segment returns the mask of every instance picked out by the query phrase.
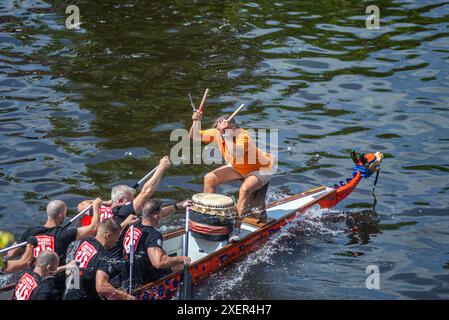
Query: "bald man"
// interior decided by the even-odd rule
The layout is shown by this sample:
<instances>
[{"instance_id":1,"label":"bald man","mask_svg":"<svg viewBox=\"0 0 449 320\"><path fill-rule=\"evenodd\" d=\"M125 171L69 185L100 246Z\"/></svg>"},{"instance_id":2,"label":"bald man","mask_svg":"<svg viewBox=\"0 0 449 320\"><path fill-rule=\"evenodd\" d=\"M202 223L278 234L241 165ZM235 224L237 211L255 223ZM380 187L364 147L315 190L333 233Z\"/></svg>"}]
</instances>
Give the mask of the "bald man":
<instances>
[{"instance_id":1,"label":"bald man","mask_svg":"<svg viewBox=\"0 0 449 320\"><path fill-rule=\"evenodd\" d=\"M43 251L37 256L34 270L24 274L19 281L14 291L12 299L15 300L56 300L58 296L52 276L57 270L60 262L58 256L55 252L46 250L48 251Z\"/></svg>"},{"instance_id":2,"label":"bald man","mask_svg":"<svg viewBox=\"0 0 449 320\"><path fill-rule=\"evenodd\" d=\"M55 251L60 258L61 264L65 259L66 252L70 243L74 241L86 238L95 234L98 226L99 218L99 207L101 204L102 200L98 198L94 201L94 214L90 225L77 228L75 227L61 227L66 217L67 211L67 206L62 200L54 200L48 203L46 211L47 213L47 222L42 226L36 226L28 228L19 238L19 242L26 241L29 237L34 237L38 240L38 244L34 249L33 256L36 258L41 251L48 250ZM9 251L8 256L15 256L19 249Z\"/></svg>"},{"instance_id":3,"label":"bald man","mask_svg":"<svg viewBox=\"0 0 449 320\"><path fill-rule=\"evenodd\" d=\"M99 210L102 200L98 198L93 203L94 212L91 225L80 227L61 227L66 217L67 207L63 201L59 200L52 200L47 206L47 222L42 226L37 226L28 228L19 239L19 242L25 241L31 237L35 237L39 244L34 248L33 255L35 259L41 252L48 250L56 252L59 255L61 266L65 260L67 250L71 242L89 237L95 234L98 226L99 218ZM56 286L62 296L65 285L65 277L62 272L55 277ZM9 251L7 256L16 256L19 249Z\"/></svg>"}]
</instances>

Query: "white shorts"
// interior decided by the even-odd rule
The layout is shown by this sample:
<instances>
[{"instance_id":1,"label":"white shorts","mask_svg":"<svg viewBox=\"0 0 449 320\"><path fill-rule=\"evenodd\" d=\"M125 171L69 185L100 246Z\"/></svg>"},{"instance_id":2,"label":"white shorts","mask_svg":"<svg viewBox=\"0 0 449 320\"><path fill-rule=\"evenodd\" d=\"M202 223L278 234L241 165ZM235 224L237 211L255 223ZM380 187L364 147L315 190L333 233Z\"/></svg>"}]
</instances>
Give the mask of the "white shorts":
<instances>
[{"instance_id":1,"label":"white shorts","mask_svg":"<svg viewBox=\"0 0 449 320\"><path fill-rule=\"evenodd\" d=\"M255 170L244 175L240 174L243 178L247 178L248 176L252 175L256 176L262 183L262 185L261 187L265 186L271 179L273 175L274 174L262 174L260 170ZM227 166L228 167L232 168L235 170L231 163L228 163Z\"/></svg>"}]
</instances>

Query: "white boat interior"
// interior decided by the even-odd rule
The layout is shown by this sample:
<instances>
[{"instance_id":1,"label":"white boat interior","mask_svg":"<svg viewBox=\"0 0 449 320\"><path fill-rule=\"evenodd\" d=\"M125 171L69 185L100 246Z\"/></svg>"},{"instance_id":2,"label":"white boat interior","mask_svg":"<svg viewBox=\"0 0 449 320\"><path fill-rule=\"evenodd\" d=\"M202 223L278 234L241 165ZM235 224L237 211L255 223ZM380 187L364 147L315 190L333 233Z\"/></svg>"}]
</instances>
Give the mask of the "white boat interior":
<instances>
[{"instance_id":1,"label":"white boat interior","mask_svg":"<svg viewBox=\"0 0 449 320\"><path fill-rule=\"evenodd\" d=\"M276 220L314 201L320 197L333 191L333 188L325 187L306 196L279 204L267 209L268 222L274 219ZM210 241L195 237L189 234L189 256L193 263L206 256L222 248L228 244L228 240L222 241ZM184 236L182 233L181 235L165 240L163 246L169 256L178 256L183 255L183 240ZM241 234L243 237L261 228L259 227L244 221L241 227Z\"/></svg>"}]
</instances>

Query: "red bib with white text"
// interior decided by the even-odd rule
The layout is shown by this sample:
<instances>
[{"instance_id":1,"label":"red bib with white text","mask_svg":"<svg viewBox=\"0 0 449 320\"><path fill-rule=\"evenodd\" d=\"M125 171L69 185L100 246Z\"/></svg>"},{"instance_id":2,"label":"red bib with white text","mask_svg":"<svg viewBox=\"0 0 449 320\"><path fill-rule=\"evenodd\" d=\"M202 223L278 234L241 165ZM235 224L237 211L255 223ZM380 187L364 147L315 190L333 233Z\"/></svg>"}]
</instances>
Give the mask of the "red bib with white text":
<instances>
[{"instance_id":1,"label":"red bib with white text","mask_svg":"<svg viewBox=\"0 0 449 320\"><path fill-rule=\"evenodd\" d=\"M38 245L34 248L33 252L33 256L36 258L42 251L47 250L54 251L55 247L54 242L55 244L54 238L53 236L45 235L39 235L34 237L38 240Z\"/></svg>"},{"instance_id":2,"label":"red bib with white text","mask_svg":"<svg viewBox=\"0 0 449 320\"><path fill-rule=\"evenodd\" d=\"M101 205L99 210L100 216L100 222L101 222L105 220L113 217L112 207L106 206Z\"/></svg>"},{"instance_id":3,"label":"red bib with white text","mask_svg":"<svg viewBox=\"0 0 449 320\"><path fill-rule=\"evenodd\" d=\"M80 263L79 268L86 268L89 262L97 253L97 251L93 245L85 241L79 247L75 255L75 260Z\"/></svg>"},{"instance_id":4,"label":"red bib with white text","mask_svg":"<svg viewBox=\"0 0 449 320\"><path fill-rule=\"evenodd\" d=\"M112 207L101 205L99 210L100 218L100 222L113 217ZM89 215L87 215L83 217L81 224L83 226L87 226L91 224L92 217Z\"/></svg>"},{"instance_id":5,"label":"red bib with white text","mask_svg":"<svg viewBox=\"0 0 449 320\"><path fill-rule=\"evenodd\" d=\"M25 273L19 281L16 287L14 294L14 298L17 300L29 300L30 297L33 291L38 285L36 281L30 274L26 273Z\"/></svg>"},{"instance_id":6,"label":"red bib with white text","mask_svg":"<svg viewBox=\"0 0 449 320\"><path fill-rule=\"evenodd\" d=\"M126 253L127 254L131 253L130 252L131 238L131 228L128 228L123 242L123 246ZM135 227L134 230L134 249L133 251L135 252L139 241L142 235L142 231L139 229Z\"/></svg>"}]
</instances>

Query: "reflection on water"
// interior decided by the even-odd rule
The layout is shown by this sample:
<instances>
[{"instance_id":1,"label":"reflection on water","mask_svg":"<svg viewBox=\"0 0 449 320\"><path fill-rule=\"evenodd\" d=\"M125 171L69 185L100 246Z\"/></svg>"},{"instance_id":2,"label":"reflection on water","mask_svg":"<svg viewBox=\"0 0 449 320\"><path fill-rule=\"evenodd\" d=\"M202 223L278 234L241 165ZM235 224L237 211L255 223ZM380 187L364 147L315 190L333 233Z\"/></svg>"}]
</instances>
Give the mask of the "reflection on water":
<instances>
[{"instance_id":1,"label":"reflection on water","mask_svg":"<svg viewBox=\"0 0 449 320\"><path fill-rule=\"evenodd\" d=\"M61 1L22 1L0 2L0 229L20 233L28 226L43 222L43 210L49 199L62 198L72 209L81 198L97 196L107 198L112 184L136 182L170 150L169 133L173 128L189 128L191 112L187 92L198 101L207 86L212 91L205 112L205 126L215 117L243 102L248 106L237 118L245 128L279 128L279 172L270 185L273 193L292 194L320 184L332 185L351 172L351 163L347 155L352 148L365 152L381 150L386 157L377 188L376 214L364 211L372 208L372 180L363 181L359 189L340 205L339 209L357 210L342 223L333 223L336 234L310 237L299 234L289 255L275 254L275 265L254 265L235 287L232 298L448 298L446 270L449 220L447 216L448 135L449 71L448 3L441 1L385 1L380 4L381 22L379 30L366 30L365 25L365 3L358 1L234 1L230 2L182 1L77 1L81 14L81 30L65 30L65 5ZM185 165L172 168L162 182L158 197L179 200L201 190L202 177L212 166ZM381 291L364 289L365 267L376 263L381 269ZM176 215L166 223L167 230L182 223L182 215ZM234 193L234 185L221 190Z\"/></svg>"}]
</instances>

